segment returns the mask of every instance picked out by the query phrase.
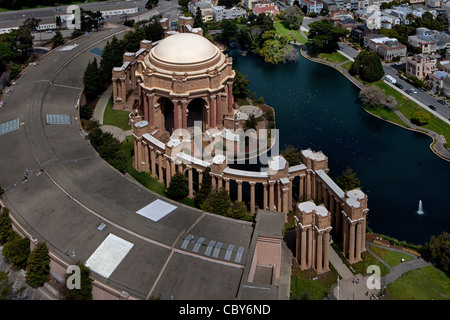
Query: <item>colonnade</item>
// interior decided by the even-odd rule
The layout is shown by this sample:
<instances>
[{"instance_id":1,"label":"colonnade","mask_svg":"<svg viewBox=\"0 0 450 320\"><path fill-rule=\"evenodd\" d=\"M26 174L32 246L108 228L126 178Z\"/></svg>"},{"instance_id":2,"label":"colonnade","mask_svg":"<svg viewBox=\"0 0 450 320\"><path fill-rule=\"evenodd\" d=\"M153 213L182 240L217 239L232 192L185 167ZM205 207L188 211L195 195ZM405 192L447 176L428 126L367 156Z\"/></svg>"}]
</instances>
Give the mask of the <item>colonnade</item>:
<instances>
[{"instance_id":1,"label":"colonnade","mask_svg":"<svg viewBox=\"0 0 450 320\"><path fill-rule=\"evenodd\" d=\"M313 268L319 273L325 272L329 271L329 248L330 228L322 230L317 230L312 224L307 226L300 226L297 230L296 256L298 260L301 270Z\"/></svg>"}]
</instances>

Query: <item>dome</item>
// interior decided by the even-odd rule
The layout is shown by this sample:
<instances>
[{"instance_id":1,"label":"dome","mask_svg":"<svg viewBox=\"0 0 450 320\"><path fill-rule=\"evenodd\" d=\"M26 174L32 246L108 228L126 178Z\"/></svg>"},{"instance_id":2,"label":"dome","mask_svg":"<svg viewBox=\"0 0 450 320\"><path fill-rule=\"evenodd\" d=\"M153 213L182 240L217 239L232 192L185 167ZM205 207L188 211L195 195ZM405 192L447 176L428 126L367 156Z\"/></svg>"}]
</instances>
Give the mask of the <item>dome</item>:
<instances>
[{"instance_id":1,"label":"dome","mask_svg":"<svg viewBox=\"0 0 450 320\"><path fill-rule=\"evenodd\" d=\"M153 50L153 57L163 62L174 64L189 64L200 63L211 59L221 52L220 50L208 40L202 36L190 33L179 33L168 37L160 41Z\"/></svg>"}]
</instances>

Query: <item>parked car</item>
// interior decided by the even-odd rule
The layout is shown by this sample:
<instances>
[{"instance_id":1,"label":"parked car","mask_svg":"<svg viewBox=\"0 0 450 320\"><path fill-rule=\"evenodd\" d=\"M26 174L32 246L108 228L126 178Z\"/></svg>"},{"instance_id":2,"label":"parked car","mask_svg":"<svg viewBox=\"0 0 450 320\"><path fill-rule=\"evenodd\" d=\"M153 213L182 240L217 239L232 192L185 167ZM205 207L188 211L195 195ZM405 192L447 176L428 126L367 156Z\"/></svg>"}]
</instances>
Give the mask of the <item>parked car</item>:
<instances>
[{"instance_id":1,"label":"parked car","mask_svg":"<svg viewBox=\"0 0 450 320\"><path fill-rule=\"evenodd\" d=\"M432 110L436 111L436 109L433 105L429 105L429 108Z\"/></svg>"},{"instance_id":2,"label":"parked car","mask_svg":"<svg viewBox=\"0 0 450 320\"><path fill-rule=\"evenodd\" d=\"M417 92L413 87L411 90L412 93L417 94Z\"/></svg>"},{"instance_id":3,"label":"parked car","mask_svg":"<svg viewBox=\"0 0 450 320\"><path fill-rule=\"evenodd\" d=\"M417 89L422 92L426 91L422 88L420 87L419 87Z\"/></svg>"},{"instance_id":4,"label":"parked car","mask_svg":"<svg viewBox=\"0 0 450 320\"><path fill-rule=\"evenodd\" d=\"M412 95L412 91L408 89L404 91L407 92L405 93Z\"/></svg>"},{"instance_id":5,"label":"parked car","mask_svg":"<svg viewBox=\"0 0 450 320\"><path fill-rule=\"evenodd\" d=\"M403 87L400 83L396 82L395 85L396 86L401 89L403 89Z\"/></svg>"},{"instance_id":6,"label":"parked car","mask_svg":"<svg viewBox=\"0 0 450 320\"><path fill-rule=\"evenodd\" d=\"M445 101L441 100L437 100L437 102L443 105L447 104L446 103Z\"/></svg>"}]
</instances>

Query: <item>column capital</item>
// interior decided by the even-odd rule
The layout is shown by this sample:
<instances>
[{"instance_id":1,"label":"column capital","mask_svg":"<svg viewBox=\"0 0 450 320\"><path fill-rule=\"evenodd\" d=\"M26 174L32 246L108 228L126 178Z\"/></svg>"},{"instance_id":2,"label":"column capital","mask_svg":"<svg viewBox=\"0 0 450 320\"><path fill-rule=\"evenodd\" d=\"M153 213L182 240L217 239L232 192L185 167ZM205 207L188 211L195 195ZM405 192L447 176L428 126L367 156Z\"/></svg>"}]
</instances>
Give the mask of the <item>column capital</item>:
<instances>
[{"instance_id":1,"label":"column capital","mask_svg":"<svg viewBox=\"0 0 450 320\"><path fill-rule=\"evenodd\" d=\"M256 183L257 182L251 181L248 183L252 186L254 186Z\"/></svg>"}]
</instances>

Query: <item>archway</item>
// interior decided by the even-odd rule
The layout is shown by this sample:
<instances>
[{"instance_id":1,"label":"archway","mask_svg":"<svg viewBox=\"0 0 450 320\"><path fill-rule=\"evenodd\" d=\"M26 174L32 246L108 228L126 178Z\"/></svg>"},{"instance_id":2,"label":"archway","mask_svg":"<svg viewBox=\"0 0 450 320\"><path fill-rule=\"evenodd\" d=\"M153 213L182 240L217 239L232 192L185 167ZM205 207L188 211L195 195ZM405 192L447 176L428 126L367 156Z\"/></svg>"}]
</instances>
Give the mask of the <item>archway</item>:
<instances>
[{"instance_id":1,"label":"archway","mask_svg":"<svg viewBox=\"0 0 450 320\"><path fill-rule=\"evenodd\" d=\"M160 106L163 118L163 125L164 129L170 133L172 133L174 129L174 106L173 102L169 99L165 97L158 98L158 102Z\"/></svg>"},{"instance_id":2,"label":"archway","mask_svg":"<svg viewBox=\"0 0 450 320\"><path fill-rule=\"evenodd\" d=\"M201 98L195 98L189 102L187 107L188 111L187 120L187 127L193 127L196 121L197 122L201 122L201 126L202 132L207 122L207 112L205 112L206 108L205 107L207 104L205 100Z\"/></svg>"}]
</instances>

